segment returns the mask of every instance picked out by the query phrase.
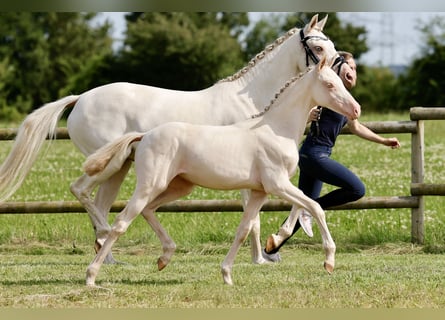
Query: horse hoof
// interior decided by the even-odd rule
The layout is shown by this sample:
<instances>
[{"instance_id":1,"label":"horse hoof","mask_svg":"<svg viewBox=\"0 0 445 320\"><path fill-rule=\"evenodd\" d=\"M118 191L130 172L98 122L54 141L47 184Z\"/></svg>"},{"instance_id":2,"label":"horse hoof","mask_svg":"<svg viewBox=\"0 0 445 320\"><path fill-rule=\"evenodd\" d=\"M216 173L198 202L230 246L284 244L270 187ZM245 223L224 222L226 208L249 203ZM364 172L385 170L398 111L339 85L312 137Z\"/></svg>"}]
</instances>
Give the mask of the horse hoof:
<instances>
[{"instance_id":1,"label":"horse hoof","mask_svg":"<svg viewBox=\"0 0 445 320\"><path fill-rule=\"evenodd\" d=\"M99 252L102 247L102 245L97 241L99 240L96 240L94 245L94 249L96 254Z\"/></svg>"},{"instance_id":2,"label":"horse hoof","mask_svg":"<svg viewBox=\"0 0 445 320\"><path fill-rule=\"evenodd\" d=\"M90 266L90 267L87 268L86 275L86 285L89 287L95 287L95 279L97 275L98 271L97 269Z\"/></svg>"},{"instance_id":3,"label":"horse hoof","mask_svg":"<svg viewBox=\"0 0 445 320\"><path fill-rule=\"evenodd\" d=\"M332 274L334 270L334 266L332 264L325 262L324 265L325 270L329 273L327 274Z\"/></svg>"},{"instance_id":4,"label":"horse hoof","mask_svg":"<svg viewBox=\"0 0 445 320\"><path fill-rule=\"evenodd\" d=\"M223 280L225 284L231 286L233 285L233 281L232 280L231 275L223 272Z\"/></svg>"},{"instance_id":5,"label":"horse hoof","mask_svg":"<svg viewBox=\"0 0 445 320\"><path fill-rule=\"evenodd\" d=\"M273 234L269 236L266 241L266 245L265 249L266 253L270 254L274 253L274 252L278 246L276 240L276 236L277 235Z\"/></svg>"},{"instance_id":6,"label":"horse hoof","mask_svg":"<svg viewBox=\"0 0 445 320\"><path fill-rule=\"evenodd\" d=\"M107 255L106 258L105 258L103 263L107 265L123 265L127 264L127 263L115 260L112 256Z\"/></svg>"},{"instance_id":7,"label":"horse hoof","mask_svg":"<svg viewBox=\"0 0 445 320\"><path fill-rule=\"evenodd\" d=\"M233 285L233 283L231 275L231 268L223 266L221 267L221 271L224 283L228 285Z\"/></svg>"},{"instance_id":8,"label":"horse hoof","mask_svg":"<svg viewBox=\"0 0 445 320\"><path fill-rule=\"evenodd\" d=\"M165 261L161 258L159 258L157 262L158 267L158 271L161 271L167 266L168 262L163 262Z\"/></svg>"},{"instance_id":9,"label":"horse hoof","mask_svg":"<svg viewBox=\"0 0 445 320\"><path fill-rule=\"evenodd\" d=\"M86 282L86 286L91 288L95 288L98 286L96 286L94 281L87 280Z\"/></svg>"}]
</instances>

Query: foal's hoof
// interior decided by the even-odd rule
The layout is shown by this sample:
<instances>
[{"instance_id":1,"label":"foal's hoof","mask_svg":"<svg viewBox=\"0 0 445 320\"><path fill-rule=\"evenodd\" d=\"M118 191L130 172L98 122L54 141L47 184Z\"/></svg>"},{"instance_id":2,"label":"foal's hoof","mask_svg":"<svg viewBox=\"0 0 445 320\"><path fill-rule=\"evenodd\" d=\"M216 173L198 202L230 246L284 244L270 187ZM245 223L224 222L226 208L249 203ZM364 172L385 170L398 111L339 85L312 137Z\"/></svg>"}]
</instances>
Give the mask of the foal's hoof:
<instances>
[{"instance_id":1,"label":"foal's hoof","mask_svg":"<svg viewBox=\"0 0 445 320\"><path fill-rule=\"evenodd\" d=\"M168 260L167 262L165 261L160 257L157 262L158 266L158 271L162 271L168 264Z\"/></svg>"},{"instance_id":2,"label":"foal's hoof","mask_svg":"<svg viewBox=\"0 0 445 320\"><path fill-rule=\"evenodd\" d=\"M222 272L223 280L225 284L231 286L233 285L233 281L231 275L231 270L226 268L222 268L221 270Z\"/></svg>"},{"instance_id":3,"label":"foal's hoof","mask_svg":"<svg viewBox=\"0 0 445 320\"><path fill-rule=\"evenodd\" d=\"M334 265L333 265L329 263L325 262L324 265L325 270L329 273L327 274L332 274L334 270Z\"/></svg>"}]
</instances>

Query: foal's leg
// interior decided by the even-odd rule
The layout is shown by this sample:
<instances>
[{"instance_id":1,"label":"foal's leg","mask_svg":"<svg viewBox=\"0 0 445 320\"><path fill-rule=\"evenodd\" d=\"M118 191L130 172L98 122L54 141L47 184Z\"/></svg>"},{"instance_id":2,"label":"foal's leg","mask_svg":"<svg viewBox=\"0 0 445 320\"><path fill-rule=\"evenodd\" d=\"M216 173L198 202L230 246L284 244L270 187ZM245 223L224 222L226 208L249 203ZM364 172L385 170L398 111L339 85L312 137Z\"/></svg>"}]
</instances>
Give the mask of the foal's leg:
<instances>
[{"instance_id":1,"label":"foal's leg","mask_svg":"<svg viewBox=\"0 0 445 320\"><path fill-rule=\"evenodd\" d=\"M295 210L295 206L299 207L303 207L309 211L316 221L320 229L321 234L326 257L324 265L325 268L328 273L332 273L335 265L335 253L336 247L328 228L325 217L325 213L318 203L306 196L301 190L296 187L287 179L284 182L283 179L277 179L274 181L281 181L283 183L269 192L280 197L294 204L293 210L287 220L294 224L289 223L290 233L295 224L299 214L300 210ZM268 238L268 243L274 243L275 246L279 246L281 242L276 243L273 235ZM268 251L275 249L269 246Z\"/></svg>"},{"instance_id":2,"label":"foal's leg","mask_svg":"<svg viewBox=\"0 0 445 320\"><path fill-rule=\"evenodd\" d=\"M177 176L169 185L168 188L153 201L145 207L142 213L143 216L161 241L163 253L158 259L158 270L160 271L164 269L170 261L176 249L176 245L167 232L162 226L156 216L155 211L161 206L191 193L195 185Z\"/></svg>"},{"instance_id":3,"label":"foal's leg","mask_svg":"<svg viewBox=\"0 0 445 320\"><path fill-rule=\"evenodd\" d=\"M139 214L144 209L146 205L158 197L161 193L165 191L168 186L161 182L158 183L152 179L143 171L144 167L142 167L142 172L139 172L137 186L131 198L121 213L117 216L113 225L103 245L100 249L92 263L88 266L86 281L87 285L94 286L96 277L105 258L111 251L113 245L118 238L124 233L125 233L131 223ZM166 177L163 174L165 170L159 169L159 177ZM166 179L161 178L160 181L165 181ZM151 168L147 168L147 172L149 172Z\"/></svg>"},{"instance_id":4,"label":"foal's leg","mask_svg":"<svg viewBox=\"0 0 445 320\"><path fill-rule=\"evenodd\" d=\"M256 264L263 264L267 262L263 257L261 253L262 248L260 238L260 215L258 214L254 219L251 231L251 248L252 262ZM245 211L250 195L250 190L243 189L241 191L241 195L243 207Z\"/></svg>"},{"instance_id":5,"label":"foal's leg","mask_svg":"<svg viewBox=\"0 0 445 320\"><path fill-rule=\"evenodd\" d=\"M263 192L257 191L252 191L250 195L249 199L247 203L240 223L237 229L235 239L229 251L221 265L221 269L224 282L229 285L233 284L231 273L235 258L238 251L240 247L247 237L252 228L253 224L255 223L256 215L258 215L261 208L267 198L267 194Z\"/></svg>"},{"instance_id":6,"label":"foal's leg","mask_svg":"<svg viewBox=\"0 0 445 320\"><path fill-rule=\"evenodd\" d=\"M100 268L104 261L106 257L111 251L113 245L122 234L125 233L129 226L132 222L138 215L145 205L149 197L141 197L133 195L133 196L127 205L123 210L117 217L110 231L106 240L98 252L95 258L91 263L87 269L86 276L86 284L89 286L95 286L95 280Z\"/></svg>"},{"instance_id":7,"label":"foal's leg","mask_svg":"<svg viewBox=\"0 0 445 320\"><path fill-rule=\"evenodd\" d=\"M89 176L85 174L73 183L71 185L71 191L87 211L93 225L96 235L95 248L96 252L99 250L106 238L110 230L110 225L108 224L107 217L112 204L116 197L120 186L131 165L131 161L127 160L123 165L113 176L104 181L104 176ZM111 253L105 258L105 263L116 263ZM99 184L100 186L94 202L93 201L91 195L93 191Z\"/></svg>"}]
</instances>

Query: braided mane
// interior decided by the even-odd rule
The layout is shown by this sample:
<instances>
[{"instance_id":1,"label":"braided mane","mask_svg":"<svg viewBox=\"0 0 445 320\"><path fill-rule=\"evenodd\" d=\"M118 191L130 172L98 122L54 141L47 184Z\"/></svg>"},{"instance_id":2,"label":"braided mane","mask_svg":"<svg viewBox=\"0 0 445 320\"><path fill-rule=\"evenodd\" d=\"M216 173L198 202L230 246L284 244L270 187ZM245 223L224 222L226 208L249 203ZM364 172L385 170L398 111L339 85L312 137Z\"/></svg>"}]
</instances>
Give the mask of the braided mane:
<instances>
[{"instance_id":1,"label":"braided mane","mask_svg":"<svg viewBox=\"0 0 445 320\"><path fill-rule=\"evenodd\" d=\"M297 28L292 28L284 35L278 38L271 44L267 45L265 49L259 53L253 58L251 59L247 65L238 71L234 74L218 81L217 83L226 82L231 82L236 80L240 78L244 75L250 70L261 60L269 53L273 51L277 47L283 43L284 41L288 39L297 32L300 30Z\"/></svg>"},{"instance_id":2,"label":"braided mane","mask_svg":"<svg viewBox=\"0 0 445 320\"><path fill-rule=\"evenodd\" d=\"M296 76L288 80L275 95L273 99L271 100L269 105L265 107L262 111L257 114L251 116L252 119L257 118L262 116L271 109L283 92L285 92L287 88L288 88L294 83L298 80L302 78L302 77L313 69L313 65L307 68L307 69Z\"/></svg>"}]
</instances>

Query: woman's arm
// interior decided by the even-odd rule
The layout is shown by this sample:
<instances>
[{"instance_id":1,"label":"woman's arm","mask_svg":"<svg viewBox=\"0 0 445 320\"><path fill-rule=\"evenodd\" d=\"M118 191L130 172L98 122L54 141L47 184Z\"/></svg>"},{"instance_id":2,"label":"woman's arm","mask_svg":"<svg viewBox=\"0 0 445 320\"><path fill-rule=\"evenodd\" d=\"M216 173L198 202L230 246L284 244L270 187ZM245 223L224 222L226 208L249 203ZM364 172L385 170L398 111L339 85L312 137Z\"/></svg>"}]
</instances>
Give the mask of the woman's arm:
<instances>
[{"instance_id":1,"label":"woman's arm","mask_svg":"<svg viewBox=\"0 0 445 320\"><path fill-rule=\"evenodd\" d=\"M358 120L348 120L348 126L351 132L352 133L364 139L369 141L374 142L388 146L394 149L401 147L400 143L397 138L394 137L390 138L386 138L379 135L375 133L371 130L365 126L361 124Z\"/></svg>"}]
</instances>

